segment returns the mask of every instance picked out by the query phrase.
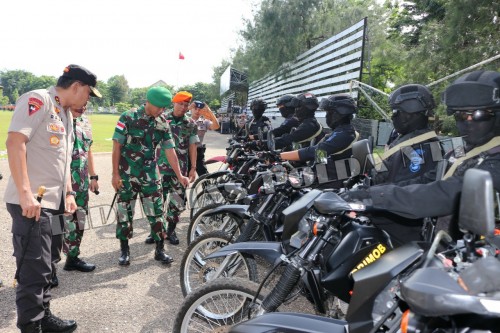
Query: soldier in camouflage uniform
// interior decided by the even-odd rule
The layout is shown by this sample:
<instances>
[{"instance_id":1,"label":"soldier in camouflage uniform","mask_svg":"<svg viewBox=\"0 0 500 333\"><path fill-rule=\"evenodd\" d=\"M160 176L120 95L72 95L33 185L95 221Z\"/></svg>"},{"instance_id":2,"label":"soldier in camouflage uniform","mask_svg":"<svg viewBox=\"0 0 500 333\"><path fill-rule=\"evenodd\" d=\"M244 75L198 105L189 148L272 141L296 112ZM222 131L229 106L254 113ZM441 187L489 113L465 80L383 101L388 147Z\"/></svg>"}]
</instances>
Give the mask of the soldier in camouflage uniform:
<instances>
[{"instance_id":1,"label":"soldier in camouflage uniform","mask_svg":"<svg viewBox=\"0 0 500 333\"><path fill-rule=\"evenodd\" d=\"M192 96L189 92L181 91L176 94L172 100L174 102L173 111L167 113L166 117L169 122L175 144L175 150L177 154L181 171L183 175L188 175L190 183L194 181L196 173L197 148L196 144L199 140L197 133L197 125L191 118L186 115ZM176 225L179 221L179 215L184 208L185 198L185 187L180 184L175 176L174 170L162 151L159 155L158 164L159 169L162 176L163 196L165 204L168 193L169 195L168 208L166 213L167 231L167 238L171 244L176 245L180 243L175 232ZM151 239L147 238L146 243L151 243ZM191 162L189 171L188 169L189 162Z\"/></svg>"},{"instance_id":2,"label":"soldier in camouflage uniform","mask_svg":"<svg viewBox=\"0 0 500 333\"><path fill-rule=\"evenodd\" d=\"M179 183L186 187L190 180L181 174L170 130L164 111L171 103L171 93L165 87L154 87L147 90L147 103L136 111L127 111L122 114L117 124L113 138L113 170L112 185L118 193L117 208L117 224L116 237L120 240L121 248L120 265L129 265L129 250L128 241L133 235L133 228L132 224L133 214L131 201L136 200L138 193L141 198L143 208L151 227L151 236L156 243L155 259L165 264L170 264L174 260L164 252L165 225L163 215L163 204L162 189L155 158L155 151L158 146L165 154Z\"/></svg>"},{"instance_id":3,"label":"soldier in camouflage uniform","mask_svg":"<svg viewBox=\"0 0 500 333\"><path fill-rule=\"evenodd\" d=\"M67 256L65 265L63 269L67 271L77 270L83 272L89 272L95 270L95 265L87 263L78 258L80 251L80 246L84 231L86 219L88 214L89 188L93 193L98 193L98 177L95 172L94 167L93 155L91 150L92 140L92 131L90 122L84 113L86 108L76 110L71 110L73 117L73 132L75 136L72 153L72 160L70 165L71 173L72 188L76 193L75 199L78 209L67 222L63 251Z\"/></svg>"}]
</instances>

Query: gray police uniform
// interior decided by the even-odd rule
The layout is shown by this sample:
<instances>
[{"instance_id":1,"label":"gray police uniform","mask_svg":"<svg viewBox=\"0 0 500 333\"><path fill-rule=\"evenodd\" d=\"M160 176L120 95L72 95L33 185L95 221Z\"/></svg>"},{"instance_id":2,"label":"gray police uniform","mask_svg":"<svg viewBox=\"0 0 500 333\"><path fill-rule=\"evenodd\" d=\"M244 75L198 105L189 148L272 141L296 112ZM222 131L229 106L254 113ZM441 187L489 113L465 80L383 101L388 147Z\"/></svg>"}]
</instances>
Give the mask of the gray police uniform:
<instances>
[{"instance_id":1,"label":"gray police uniform","mask_svg":"<svg viewBox=\"0 0 500 333\"><path fill-rule=\"evenodd\" d=\"M19 204L19 195L12 177L9 178L4 198L13 220L12 228L14 255L19 266L24 246L28 245L20 272L16 295L18 325L26 324L43 318L44 314L43 303L48 303L51 297L49 283L51 276L51 247L53 234L60 233L62 240L62 231L60 222L52 225L51 221L61 221L60 216L63 212L66 183L70 170L72 134L72 114L64 110L60 104L55 87L50 88L32 91L21 96L17 101L9 131L24 134L28 139L26 144L27 170L32 193L35 196L40 186L45 186L46 191L41 203L42 208L40 220L32 224L34 220L22 216L22 210ZM30 234L29 243L24 239ZM33 224L33 230L29 231Z\"/></svg>"}]
</instances>

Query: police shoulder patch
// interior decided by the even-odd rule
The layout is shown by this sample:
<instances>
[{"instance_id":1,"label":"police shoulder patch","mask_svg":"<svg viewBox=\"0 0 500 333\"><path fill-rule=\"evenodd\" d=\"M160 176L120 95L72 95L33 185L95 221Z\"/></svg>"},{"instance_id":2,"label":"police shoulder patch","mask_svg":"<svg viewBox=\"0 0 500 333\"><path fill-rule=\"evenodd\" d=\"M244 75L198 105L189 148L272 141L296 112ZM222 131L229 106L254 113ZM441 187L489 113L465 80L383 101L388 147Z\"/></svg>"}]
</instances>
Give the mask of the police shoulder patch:
<instances>
[{"instance_id":1,"label":"police shoulder patch","mask_svg":"<svg viewBox=\"0 0 500 333\"><path fill-rule=\"evenodd\" d=\"M28 101L29 116L30 116L34 114L38 111L39 111L42 106L44 105L42 101L39 99L34 97L30 97Z\"/></svg>"}]
</instances>

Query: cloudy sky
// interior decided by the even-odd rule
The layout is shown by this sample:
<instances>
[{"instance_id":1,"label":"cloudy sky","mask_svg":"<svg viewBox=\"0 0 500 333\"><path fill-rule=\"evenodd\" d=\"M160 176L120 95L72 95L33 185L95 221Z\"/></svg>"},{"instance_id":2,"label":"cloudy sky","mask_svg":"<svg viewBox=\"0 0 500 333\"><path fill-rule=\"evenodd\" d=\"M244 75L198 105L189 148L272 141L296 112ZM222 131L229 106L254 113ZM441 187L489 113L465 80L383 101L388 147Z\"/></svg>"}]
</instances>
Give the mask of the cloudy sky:
<instances>
[{"instance_id":1,"label":"cloudy sky","mask_svg":"<svg viewBox=\"0 0 500 333\"><path fill-rule=\"evenodd\" d=\"M251 18L254 6L260 0L51 0L6 0L1 4L2 20L0 38L0 71L20 69L28 71L38 76L42 75L59 76L65 66L71 63L83 65L92 71L103 81L114 75L124 75L132 88L147 86L161 79L176 86L198 82L211 82L212 67L219 65L222 59L229 59L232 49L239 41L237 33L243 26L243 18ZM185 60L179 60L179 51L184 55Z\"/></svg>"}]
</instances>

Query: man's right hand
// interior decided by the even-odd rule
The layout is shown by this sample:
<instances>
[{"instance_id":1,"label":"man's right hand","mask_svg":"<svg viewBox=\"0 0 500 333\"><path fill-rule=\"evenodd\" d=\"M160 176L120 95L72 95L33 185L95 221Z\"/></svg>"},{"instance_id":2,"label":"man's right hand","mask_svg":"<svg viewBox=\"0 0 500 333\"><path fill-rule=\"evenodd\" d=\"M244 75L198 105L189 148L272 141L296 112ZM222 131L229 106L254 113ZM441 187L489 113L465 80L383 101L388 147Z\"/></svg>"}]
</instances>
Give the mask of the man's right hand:
<instances>
[{"instance_id":1,"label":"man's right hand","mask_svg":"<svg viewBox=\"0 0 500 333\"><path fill-rule=\"evenodd\" d=\"M186 188L189 184L190 182L189 178L181 175L182 176L178 177L179 182L183 185L182 186Z\"/></svg>"},{"instance_id":2,"label":"man's right hand","mask_svg":"<svg viewBox=\"0 0 500 333\"><path fill-rule=\"evenodd\" d=\"M117 192L123 187L123 183L122 180L118 174L113 174L112 179L112 185L116 192Z\"/></svg>"},{"instance_id":3,"label":"man's right hand","mask_svg":"<svg viewBox=\"0 0 500 333\"><path fill-rule=\"evenodd\" d=\"M30 192L25 194L20 196L20 205L22 209L22 215L26 217L27 218L35 218L36 221L38 221L40 217L41 209L41 205Z\"/></svg>"}]
</instances>

